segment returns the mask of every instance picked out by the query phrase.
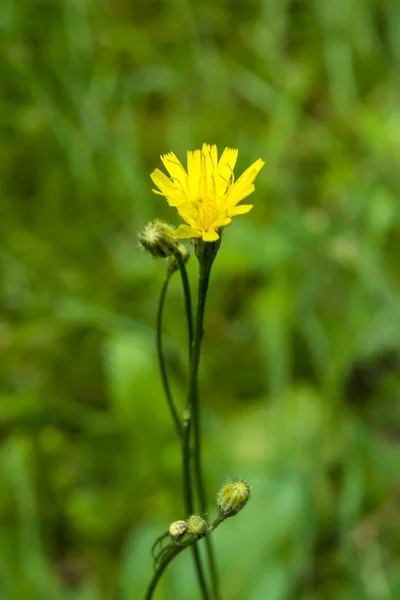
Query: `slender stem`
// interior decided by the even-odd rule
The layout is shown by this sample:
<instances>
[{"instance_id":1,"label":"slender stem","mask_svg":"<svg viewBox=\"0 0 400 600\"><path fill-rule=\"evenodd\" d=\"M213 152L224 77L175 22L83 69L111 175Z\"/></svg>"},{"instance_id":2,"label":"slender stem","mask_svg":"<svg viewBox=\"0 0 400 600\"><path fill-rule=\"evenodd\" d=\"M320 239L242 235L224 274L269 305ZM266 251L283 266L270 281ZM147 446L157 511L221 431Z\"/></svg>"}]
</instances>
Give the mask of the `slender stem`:
<instances>
[{"instance_id":1,"label":"slender stem","mask_svg":"<svg viewBox=\"0 0 400 600\"><path fill-rule=\"evenodd\" d=\"M183 477L183 484L184 508L185 512L189 517L193 512L193 498L190 465L190 447L191 425L191 417L190 412L186 409L183 416L182 445ZM188 353L189 367L190 369L193 341L194 336L192 306L190 287L186 269L184 261L179 251L174 255L179 267L180 271L184 295L186 316L188 331Z\"/></svg>"},{"instance_id":2,"label":"slender stem","mask_svg":"<svg viewBox=\"0 0 400 600\"><path fill-rule=\"evenodd\" d=\"M196 328L190 374L189 393L191 412L193 421L194 435L193 453L196 484L200 505L200 510L203 515L207 514L207 498L201 463L201 433L198 392L198 373L201 349L201 345L204 331L204 318L206 301L211 269L213 262L213 258L210 260L199 260L200 269L196 323ZM219 584L213 545L211 538L207 535L206 542L207 557L211 576L213 593L215 600L220 600Z\"/></svg>"},{"instance_id":3,"label":"slender stem","mask_svg":"<svg viewBox=\"0 0 400 600\"><path fill-rule=\"evenodd\" d=\"M182 425L178 416L178 414L173 401L168 380L165 361L162 344L162 324L165 299L171 275L171 273L167 272L163 284L161 291L158 308L157 317L157 349L159 364L162 380L162 382L168 406L178 434L182 438L183 434L182 429Z\"/></svg>"},{"instance_id":4,"label":"slender stem","mask_svg":"<svg viewBox=\"0 0 400 600\"><path fill-rule=\"evenodd\" d=\"M182 460L183 482L184 509L187 516L192 515L194 511L193 494L192 486L191 469L190 461L191 457L191 445L190 447L191 436L192 416L190 410L186 409L184 415L183 435L182 446Z\"/></svg>"},{"instance_id":5,"label":"slender stem","mask_svg":"<svg viewBox=\"0 0 400 600\"><path fill-rule=\"evenodd\" d=\"M191 449L190 445L192 420L190 411L186 409L184 416L183 438L182 445L183 473L183 479L184 507L185 513L189 516L194 513L194 509L190 462L191 456ZM205 600L209 598L203 567L197 545L193 545L192 548L193 557L195 564L198 581L200 586L203 598Z\"/></svg>"},{"instance_id":6,"label":"slender stem","mask_svg":"<svg viewBox=\"0 0 400 600\"><path fill-rule=\"evenodd\" d=\"M194 334L192 308L191 295L189 282L187 273L184 261L180 252L179 252L174 255L178 263L180 271L183 289L184 293L185 307L187 321L188 331L188 346L189 362L191 355L192 350Z\"/></svg>"},{"instance_id":7,"label":"slender stem","mask_svg":"<svg viewBox=\"0 0 400 600\"><path fill-rule=\"evenodd\" d=\"M197 545L193 544L192 547L192 552L196 568L196 572L203 600L209 600L210 597L208 593L207 586L204 573L204 568L202 564L199 550Z\"/></svg>"},{"instance_id":8,"label":"slender stem","mask_svg":"<svg viewBox=\"0 0 400 600\"><path fill-rule=\"evenodd\" d=\"M193 494L192 487L190 463L191 453L190 443L191 421L190 415L186 410L184 418L183 438L182 447L183 468L184 496L184 507L185 513L189 516L194 513ZM200 556L199 551L196 545L193 545L192 549L198 581L202 592L203 599L206 600L209 598L206 581L205 580L204 571Z\"/></svg>"}]
</instances>

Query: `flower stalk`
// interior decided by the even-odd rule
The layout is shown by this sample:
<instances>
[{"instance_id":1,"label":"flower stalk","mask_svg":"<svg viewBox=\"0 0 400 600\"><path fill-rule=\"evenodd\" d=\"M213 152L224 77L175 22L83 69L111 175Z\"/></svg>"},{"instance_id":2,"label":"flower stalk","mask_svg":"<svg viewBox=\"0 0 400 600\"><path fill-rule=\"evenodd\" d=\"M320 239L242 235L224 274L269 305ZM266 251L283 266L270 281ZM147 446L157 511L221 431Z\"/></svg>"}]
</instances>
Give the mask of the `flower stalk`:
<instances>
[{"instance_id":1,"label":"flower stalk","mask_svg":"<svg viewBox=\"0 0 400 600\"><path fill-rule=\"evenodd\" d=\"M189 384L189 394L192 405L193 431L193 454L195 478L201 513L206 515L208 511L207 500L207 494L203 475L202 462L201 429L198 383L198 374L202 341L204 333L204 321L206 301L212 265L220 246L221 238L211 243L206 243L201 240L194 240L195 253L199 262L199 280L196 325L194 345ZM220 600L219 581L213 544L211 538L207 536L206 541L207 560L210 572L213 593L215 600Z\"/></svg>"},{"instance_id":2,"label":"flower stalk","mask_svg":"<svg viewBox=\"0 0 400 600\"><path fill-rule=\"evenodd\" d=\"M178 435L183 442L183 456L186 451L185 430L178 415L172 396L169 383L162 343L162 329L165 300L171 276L179 269L181 276L184 298L188 335L188 359L190 363L193 341L193 324L192 307L190 287L185 264L189 255L188 251L183 245L168 247L172 251L168 256L166 275L162 286L158 308L156 333L157 343L157 351L163 387L168 407ZM194 545L192 549L196 573L203 600L209 599L203 566L198 548ZM192 487L189 470L183 479L184 491L184 506L187 514L193 513ZM157 238L156 247L161 247L160 253L155 257L163 257L165 245L164 239L162 239L162 246ZM154 243L152 247L154 257Z\"/></svg>"},{"instance_id":3,"label":"flower stalk","mask_svg":"<svg viewBox=\"0 0 400 600\"><path fill-rule=\"evenodd\" d=\"M177 535L171 533L171 529L157 540L152 549L156 564L156 570L148 588L145 600L150 600L161 576L172 560L187 547L191 545L199 584L203 600L210 600L200 556L196 542L205 536L208 565L211 578L213 600L220 600L219 585L215 558L210 535L225 519L237 513L247 502L249 495L249 487L239 480L234 480L223 487L218 497L218 516L210 528L202 518L207 514L207 495L202 468L201 423L198 387L198 376L204 328L205 308L212 266L220 246L223 228L231 223L233 217L247 213L252 209L252 205L239 204L255 190L254 182L264 163L261 159L257 160L235 181L234 170L238 155L238 150L226 147L219 159L216 145L203 144L202 149L187 152L187 170L172 152L160 157L169 175L157 169L150 175L157 189L153 192L165 197L169 205L176 208L184 223L175 229L157 218L142 231L139 244L155 258L167 258L167 273L162 287L157 316L157 348L162 379L168 406L181 443L184 511L189 520L173 522L173 532L178 523L182 528ZM179 269L181 274L188 331L188 346L189 380L187 398L182 422L171 395L162 345L162 328L165 299L171 274ZM177 243L180 238L191 238L199 265L199 277L196 319L194 325L189 282L185 266L188 250ZM168 534L172 542L155 556L154 549ZM195 503L201 514L195 514Z\"/></svg>"}]
</instances>

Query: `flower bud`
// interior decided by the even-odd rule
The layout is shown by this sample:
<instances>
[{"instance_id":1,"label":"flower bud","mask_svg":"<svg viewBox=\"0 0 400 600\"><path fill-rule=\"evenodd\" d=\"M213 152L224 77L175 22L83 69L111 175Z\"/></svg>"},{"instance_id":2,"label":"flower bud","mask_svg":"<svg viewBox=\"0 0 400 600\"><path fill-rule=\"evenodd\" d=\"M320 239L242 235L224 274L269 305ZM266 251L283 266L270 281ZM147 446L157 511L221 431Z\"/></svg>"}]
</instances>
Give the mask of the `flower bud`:
<instances>
[{"instance_id":1,"label":"flower bud","mask_svg":"<svg viewBox=\"0 0 400 600\"><path fill-rule=\"evenodd\" d=\"M250 495L250 488L245 482L239 479L234 479L223 486L220 490L217 496L217 504L220 517L225 518L235 515L244 507L248 500Z\"/></svg>"},{"instance_id":2,"label":"flower bud","mask_svg":"<svg viewBox=\"0 0 400 600\"><path fill-rule=\"evenodd\" d=\"M172 523L171 524L168 531L172 539L177 539L184 535L188 529L186 521L182 520L179 520Z\"/></svg>"},{"instance_id":3,"label":"flower bud","mask_svg":"<svg viewBox=\"0 0 400 600\"><path fill-rule=\"evenodd\" d=\"M174 228L166 223L159 219L155 219L147 224L143 230L139 235L139 244L155 258L164 258L169 256L178 250L178 242L174 235Z\"/></svg>"},{"instance_id":4,"label":"flower bud","mask_svg":"<svg viewBox=\"0 0 400 600\"><path fill-rule=\"evenodd\" d=\"M207 528L207 524L205 520L201 516L197 515L191 515L187 521L187 528L189 533L195 536L201 535L205 532Z\"/></svg>"},{"instance_id":5,"label":"flower bud","mask_svg":"<svg viewBox=\"0 0 400 600\"><path fill-rule=\"evenodd\" d=\"M179 266L178 261L175 255L170 255L167 260L167 265L168 273L171 274L178 270ZM188 261L190 256L190 252L188 248L183 244L178 244L177 252L179 252L181 256L184 263Z\"/></svg>"}]
</instances>

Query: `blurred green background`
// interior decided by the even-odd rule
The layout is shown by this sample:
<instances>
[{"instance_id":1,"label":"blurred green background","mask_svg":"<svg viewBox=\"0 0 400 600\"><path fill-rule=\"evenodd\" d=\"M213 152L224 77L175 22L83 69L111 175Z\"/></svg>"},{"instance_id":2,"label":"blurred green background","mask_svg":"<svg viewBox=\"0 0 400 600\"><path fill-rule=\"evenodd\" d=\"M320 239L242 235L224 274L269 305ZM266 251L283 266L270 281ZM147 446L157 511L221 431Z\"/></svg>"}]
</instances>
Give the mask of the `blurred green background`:
<instances>
[{"instance_id":1,"label":"blurred green background","mask_svg":"<svg viewBox=\"0 0 400 600\"><path fill-rule=\"evenodd\" d=\"M259 156L266 161L251 199L255 209L228 227L212 274L201 375L205 464L213 519L215 493L227 478L242 477L252 485L252 500L241 514L225 523L214 535L225 600L379 600L400 598L400 209L400 3L396 0L247 0L242 1L2 0L0 7L1 47L1 164L0 477L0 600L140 600L152 572L150 545L182 512L179 448L162 395L155 352L155 314L165 266L137 249L137 231L156 216L179 224L177 213L151 191L150 171L161 166L159 155L172 150L184 161L186 150L200 148L203 142L239 148L238 174ZM183 306L178 276L171 284L166 311L166 350L177 403L183 405L186 381ZM190 555L177 558L156 593L159 600L198 598ZM194 289L197 262L192 256L189 268Z\"/></svg>"}]
</instances>

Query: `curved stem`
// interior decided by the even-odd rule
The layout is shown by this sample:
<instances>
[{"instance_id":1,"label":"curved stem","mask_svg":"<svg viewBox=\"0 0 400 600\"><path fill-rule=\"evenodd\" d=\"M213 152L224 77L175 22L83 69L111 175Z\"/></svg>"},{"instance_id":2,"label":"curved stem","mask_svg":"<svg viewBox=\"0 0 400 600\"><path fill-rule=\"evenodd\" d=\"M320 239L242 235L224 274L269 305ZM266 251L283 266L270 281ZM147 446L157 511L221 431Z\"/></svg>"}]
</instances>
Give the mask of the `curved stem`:
<instances>
[{"instance_id":1,"label":"curved stem","mask_svg":"<svg viewBox=\"0 0 400 600\"><path fill-rule=\"evenodd\" d=\"M166 295L171 274L167 272L161 291L157 314L157 351L163 387L168 406L178 434L182 438L183 433L182 430L182 425L178 416L172 397L168 380L165 361L162 344L162 321Z\"/></svg>"},{"instance_id":2,"label":"curved stem","mask_svg":"<svg viewBox=\"0 0 400 600\"><path fill-rule=\"evenodd\" d=\"M174 271L167 271L161 291L157 314L157 323L156 327L157 333L157 351L162 381L163 386L168 406L178 434L182 439L183 436L183 428L173 401L168 379L162 344L162 331L163 315L166 295L170 279ZM183 288L188 331L188 346L189 362L193 341L193 321L191 296L189 282L185 265L181 253L177 252L175 256L180 270Z\"/></svg>"},{"instance_id":3,"label":"curved stem","mask_svg":"<svg viewBox=\"0 0 400 600\"><path fill-rule=\"evenodd\" d=\"M156 570L146 592L145 600L151 600L157 585L162 575L167 567L170 563L186 546L178 547L177 546L173 548L164 559Z\"/></svg>"}]
</instances>

